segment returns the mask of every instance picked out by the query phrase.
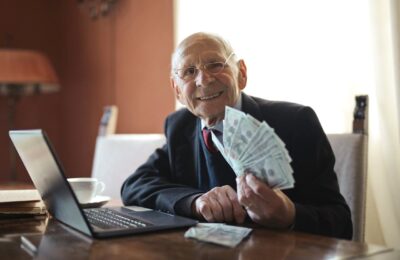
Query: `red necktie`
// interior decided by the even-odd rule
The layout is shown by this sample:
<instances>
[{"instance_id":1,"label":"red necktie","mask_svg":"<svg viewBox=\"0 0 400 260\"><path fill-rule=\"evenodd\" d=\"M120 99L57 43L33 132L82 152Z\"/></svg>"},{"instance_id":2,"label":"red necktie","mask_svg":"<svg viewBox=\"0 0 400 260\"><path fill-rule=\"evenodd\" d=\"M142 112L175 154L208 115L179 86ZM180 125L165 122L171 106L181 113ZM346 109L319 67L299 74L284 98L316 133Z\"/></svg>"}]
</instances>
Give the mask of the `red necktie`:
<instances>
[{"instance_id":1,"label":"red necktie","mask_svg":"<svg viewBox=\"0 0 400 260\"><path fill-rule=\"evenodd\" d=\"M212 141L211 130L206 128L205 127L202 131L203 138L206 146L209 152L214 153L218 152L217 148L214 145Z\"/></svg>"}]
</instances>

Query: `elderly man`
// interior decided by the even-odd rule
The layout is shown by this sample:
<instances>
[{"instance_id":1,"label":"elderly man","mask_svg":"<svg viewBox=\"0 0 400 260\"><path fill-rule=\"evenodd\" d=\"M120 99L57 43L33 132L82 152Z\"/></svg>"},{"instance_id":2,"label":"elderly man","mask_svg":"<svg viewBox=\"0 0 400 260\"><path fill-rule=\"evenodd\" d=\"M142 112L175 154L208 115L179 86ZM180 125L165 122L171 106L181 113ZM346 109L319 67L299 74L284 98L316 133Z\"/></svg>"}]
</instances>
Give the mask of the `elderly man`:
<instances>
[{"instance_id":1,"label":"elderly man","mask_svg":"<svg viewBox=\"0 0 400 260\"><path fill-rule=\"evenodd\" d=\"M172 57L171 85L177 98L186 108L171 114L165 121L166 146L156 150L142 166L124 182L121 192L123 201L127 205L136 204L180 215L192 217L210 222L227 222L241 224L248 220L266 227L281 229L290 229L349 239L353 236L350 211L344 199L339 192L338 184L334 169L334 155L316 115L311 108L287 102L275 102L249 96L243 93L247 80L247 70L244 61L238 59L229 43L219 36L203 33L196 33L183 40L177 48ZM211 128L222 135L225 106L233 107L251 115L260 121L266 121L285 144L292 159L291 165L294 171L295 184L294 188L285 190L273 189L249 173L238 178L220 153L206 146L204 132Z\"/></svg>"}]
</instances>

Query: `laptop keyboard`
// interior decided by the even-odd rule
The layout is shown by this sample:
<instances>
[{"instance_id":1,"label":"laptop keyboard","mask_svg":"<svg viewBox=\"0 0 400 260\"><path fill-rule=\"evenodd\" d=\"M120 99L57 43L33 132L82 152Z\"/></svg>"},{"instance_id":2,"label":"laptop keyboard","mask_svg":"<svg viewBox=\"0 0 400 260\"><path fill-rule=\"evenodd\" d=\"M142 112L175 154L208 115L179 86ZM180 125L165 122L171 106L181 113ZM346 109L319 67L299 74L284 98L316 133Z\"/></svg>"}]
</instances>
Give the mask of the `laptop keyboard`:
<instances>
[{"instance_id":1,"label":"laptop keyboard","mask_svg":"<svg viewBox=\"0 0 400 260\"><path fill-rule=\"evenodd\" d=\"M91 224L103 229L120 228L140 228L145 227L150 225L138 219L132 218L134 217L124 215L117 211L106 208L92 208L88 209L83 209L85 214Z\"/></svg>"}]
</instances>

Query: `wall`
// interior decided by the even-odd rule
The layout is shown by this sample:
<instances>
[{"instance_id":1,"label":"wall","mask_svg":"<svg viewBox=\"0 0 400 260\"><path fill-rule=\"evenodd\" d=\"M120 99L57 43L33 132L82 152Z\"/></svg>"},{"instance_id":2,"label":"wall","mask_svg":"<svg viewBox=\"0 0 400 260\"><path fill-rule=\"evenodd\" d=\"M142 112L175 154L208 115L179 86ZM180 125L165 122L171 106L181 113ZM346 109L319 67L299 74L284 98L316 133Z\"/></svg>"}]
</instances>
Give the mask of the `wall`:
<instances>
[{"instance_id":1,"label":"wall","mask_svg":"<svg viewBox=\"0 0 400 260\"><path fill-rule=\"evenodd\" d=\"M1 0L0 5L0 36L4 39L6 35L11 35L10 47L33 49L41 50L48 55L53 63L61 82L62 90L56 94L22 98L18 105L16 128L43 128L48 132L66 171L67 177L90 176L96 136L103 106L113 104L119 107L117 133L127 133L162 132L164 117L175 109L173 94L169 87L169 61L173 46L173 23L172 0L149 1L143 0L119 0L108 16L92 21L85 10L80 9L76 1L66 0L62 1L42 0L32 1L14 0ZM0 97L0 182L7 181L9 172L6 98ZM23 182L29 179L18 158L18 179Z\"/></svg>"},{"instance_id":2,"label":"wall","mask_svg":"<svg viewBox=\"0 0 400 260\"><path fill-rule=\"evenodd\" d=\"M59 52L60 40L57 36L57 31L59 27L59 23L58 14L59 10L58 6L49 0L29 1L15 0L17 1L5 0L0 0L0 47L31 49L41 51L48 55L54 66L56 71L60 70L59 61ZM43 128L47 131L55 146L59 147L61 123L60 116L60 93L36 96L30 96L21 98L16 107L16 113L15 128L23 129L30 128ZM8 135L7 112L8 114L7 101L6 97L0 96L0 184L10 179L9 148L10 143ZM28 180L27 174L21 164L19 158L17 158L19 179Z\"/></svg>"}]
</instances>

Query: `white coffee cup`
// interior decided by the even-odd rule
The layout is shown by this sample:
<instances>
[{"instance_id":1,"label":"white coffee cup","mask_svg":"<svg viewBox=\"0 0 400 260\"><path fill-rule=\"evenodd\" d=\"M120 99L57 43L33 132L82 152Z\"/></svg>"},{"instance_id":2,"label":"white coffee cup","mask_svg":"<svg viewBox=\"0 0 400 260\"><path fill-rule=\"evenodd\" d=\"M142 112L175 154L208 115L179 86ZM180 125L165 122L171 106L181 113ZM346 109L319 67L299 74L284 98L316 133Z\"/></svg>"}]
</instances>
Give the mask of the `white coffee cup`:
<instances>
[{"instance_id":1,"label":"white coffee cup","mask_svg":"<svg viewBox=\"0 0 400 260\"><path fill-rule=\"evenodd\" d=\"M95 178L68 178L68 182L69 182L75 194L78 199L79 203L87 203L91 202L94 198L102 192L103 192L105 188L105 184Z\"/></svg>"}]
</instances>

